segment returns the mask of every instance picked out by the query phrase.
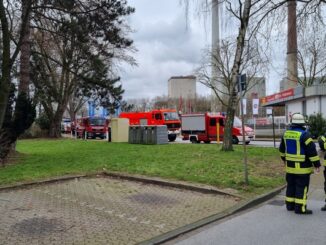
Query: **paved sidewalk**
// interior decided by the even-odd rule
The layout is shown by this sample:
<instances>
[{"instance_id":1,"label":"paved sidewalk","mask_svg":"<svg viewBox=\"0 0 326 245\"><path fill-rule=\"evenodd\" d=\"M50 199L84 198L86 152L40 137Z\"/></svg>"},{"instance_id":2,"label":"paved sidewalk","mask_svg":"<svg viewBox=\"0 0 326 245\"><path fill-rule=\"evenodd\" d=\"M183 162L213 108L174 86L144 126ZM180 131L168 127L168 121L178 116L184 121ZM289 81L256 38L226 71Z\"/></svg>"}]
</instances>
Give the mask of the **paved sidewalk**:
<instances>
[{"instance_id":1,"label":"paved sidewalk","mask_svg":"<svg viewBox=\"0 0 326 245\"><path fill-rule=\"evenodd\" d=\"M201 229L185 235L173 241L168 242L167 244L189 245L207 245L212 244L239 245L285 245L304 245L308 244L317 245L326 245L326 237L324 228L326 223L326 212L322 212L320 209L324 204L325 195L323 188L323 172L312 175L310 189L308 199L308 208L313 210L313 215L297 215L292 212L286 211L284 203L284 191L279 195L256 208L250 210L202 228Z\"/></svg>"},{"instance_id":2,"label":"paved sidewalk","mask_svg":"<svg viewBox=\"0 0 326 245\"><path fill-rule=\"evenodd\" d=\"M57 244L101 244L105 245L124 244L135 244L197 221L202 218L221 212L239 203L239 198L224 195L212 194L204 194L198 192L131 181L102 177L98 178L84 178L48 184L38 185L17 189L0 191L0 215L1 219L0 232L0 245L23 244L44 244L48 245Z\"/></svg>"}]
</instances>

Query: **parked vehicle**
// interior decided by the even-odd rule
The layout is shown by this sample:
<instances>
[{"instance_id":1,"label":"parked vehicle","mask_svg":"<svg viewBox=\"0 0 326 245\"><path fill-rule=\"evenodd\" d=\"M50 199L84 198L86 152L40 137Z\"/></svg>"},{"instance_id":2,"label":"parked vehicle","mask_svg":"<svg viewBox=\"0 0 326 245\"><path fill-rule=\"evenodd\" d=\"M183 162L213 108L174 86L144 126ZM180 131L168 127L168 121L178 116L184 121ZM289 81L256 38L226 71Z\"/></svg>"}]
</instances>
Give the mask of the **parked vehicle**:
<instances>
[{"instance_id":1,"label":"parked vehicle","mask_svg":"<svg viewBox=\"0 0 326 245\"><path fill-rule=\"evenodd\" d=\"M75 128L77 135L77 137L84 138L91 138L96 139L94 138L99 137L103 140L106 136L108 128L108 121L106 118L102 117L83 117L78 119L77 118Z\"/></svg>"},{"instance_id":2,"label":"parked vehicle","mask_svg":"<svg viewBox=\"0 0 326 245\"><path fill-rule=\"evenodd\" d=\"M166 125L168 130L168 140L172 142L176 140L177 135L180 134L180 130L181 124L178 114L175 109L158 109L160 110L155 110L148 112L122 112L119 117L122 118L128 118L129 120L129 124L132 125Z\"/></svg>"},{"instance_id":3,"label":"parked vehicle","mask_svg":"<svg viewBox=\"0 0 326 245\"><path fill-rule=\"evenodd\" d=\"M61 133L70 133L71 131L71 120L68 118L63 118L61 122Z\"/></svg>"},{"instance_id":4,"label":"parked vehicle","mask_svg":"<svg viewBox=\"0 0 326 245\"><path fill-rule=\"evenodd\" d=\"M202 141L206 143L210 143L212 141L217 141L217 124L219 124L219 140L223 141L225 121L226 117L219 113L206 113L204 114L185 114L181 116L181 133L183 137L183 140L189 140L193 143L199 143ZM232 140L234 144L237 144L243 140L242 131L242 125L241 120L237 117L235 117L232 132ZM249 144L254 135L253 130L249 127L245 126L245 143Z\"/></svg>"}]
</instances>

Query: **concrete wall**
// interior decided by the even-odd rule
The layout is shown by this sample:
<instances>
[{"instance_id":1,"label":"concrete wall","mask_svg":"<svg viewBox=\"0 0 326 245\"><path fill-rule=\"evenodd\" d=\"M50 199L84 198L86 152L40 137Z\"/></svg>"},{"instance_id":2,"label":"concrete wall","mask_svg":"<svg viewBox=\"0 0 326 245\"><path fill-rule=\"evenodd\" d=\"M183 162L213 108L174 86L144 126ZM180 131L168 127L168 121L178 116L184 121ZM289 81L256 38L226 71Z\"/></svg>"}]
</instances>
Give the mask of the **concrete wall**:
<instances>
[{"instance_id":1,"label":"concrete wall","mask_svg":"<svg viewBox=\"0 0 326 245\"><path fill-rule=\"evenodd\" d=\"M292 114L298 112L302 113L308 116L313 115L321 112L326 119L326 96L315 96L313 97L309 97L304 101L302 100L298 101L289 101L286 105L287 115Z\"/></svg>"},{"instance_id":2,"label":"concrete wall","mask_svg":"<svg viewBox=\"0 0 326 245\"><path fill-rule=\"evenodd\" d=\"M322 113L324 118L326 118L326 96L322 96L324 97L321 97L321 113Z\"/></svg>"},{"instance_id":3,"label":"concrete wall","mask_svg":"<svg viewBox=\"0 0 326 245\"><path fill-rule=\"evenodd\" d=\"M288 114L291 114L299 112L299 113L303 113L302 106L302 101L297 101L293 102L289 102L288 105Z\"/></svg>"},{"instance_id":4,"label":"concrete wall","mask_svg":"<svg viewBox=\"0 0 326 245\"><path fill-rule=\"evenodd\" d=\"M183 77L171 77L168 82L168 97L171 98L181 98L179 97L186 98L195 98L196 96L196 77L192 76L187 76Z\"/></svg>"},{"instance_id":5,"label":"concrete wall","mask_svg":"<svg viewBox=\"0 0 326 245\"><path fill-rule=\"evenodd\" d=\"M320 112L321 112L320 109L320 97L311 97L306 100L306 115L311 115L316 114Z\"/></svg>"},{"instance_id":6,"label":"concrete wall","mask_svg":"<svg viewBox=\"0 0 326 245\"><path fill-rule=\"evenodd\" d=\"M265 78L263 77L253 77L249 84L248 89L246 93L245 97L249 99L256 98L261 98L266 96L266 89Z\"/></svg>"}]
</instances>

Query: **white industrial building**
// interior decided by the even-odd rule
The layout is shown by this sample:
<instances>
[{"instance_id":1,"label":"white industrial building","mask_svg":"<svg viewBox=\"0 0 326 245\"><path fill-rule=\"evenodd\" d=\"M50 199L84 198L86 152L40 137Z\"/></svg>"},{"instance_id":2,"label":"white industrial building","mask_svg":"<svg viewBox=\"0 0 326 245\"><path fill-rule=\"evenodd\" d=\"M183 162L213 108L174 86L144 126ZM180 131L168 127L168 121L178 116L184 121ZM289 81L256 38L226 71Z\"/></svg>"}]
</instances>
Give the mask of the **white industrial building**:
<instances>
[{"instance_id":1,"label":"white industrial building","mask_svg":"<svg viewBox=\"0 0 326 245\"><path fill-rule=\"evenodd\" d=\"M285 106L285 110L287 119L287 122L289 122L289 117L294 113L298 112L308 116L320 113L326 118L326 84L320 84L308 87L298 86L295 88L291 88L272 95L261 98L261 102L263 106L267 107L280 106Z\"/></svg>"},{"instance_id":2,"label":"white industrial building","mask_svg":"<svg viewBox=\"0 0 326 245\"><path fill-rule=\"evenodd\" d=\"M253 77L250 82L247 88L246 95L245 93L245 98L250 99L256 98L260 98L266 96L266 82L264 77Z\"/></svg>"},{"instance_id":3,"label":"white industrial building","mask_svg":"<svg viewBox=\"0 0 326 245\"><path fill-rule=\"evenodd\" d=\"M196 77L192 75L188 75L190 76L175 76L171 77L168 81L168 97L171 98L178 98L191 99L196 98Z\"/></svg>"}]
</instances>

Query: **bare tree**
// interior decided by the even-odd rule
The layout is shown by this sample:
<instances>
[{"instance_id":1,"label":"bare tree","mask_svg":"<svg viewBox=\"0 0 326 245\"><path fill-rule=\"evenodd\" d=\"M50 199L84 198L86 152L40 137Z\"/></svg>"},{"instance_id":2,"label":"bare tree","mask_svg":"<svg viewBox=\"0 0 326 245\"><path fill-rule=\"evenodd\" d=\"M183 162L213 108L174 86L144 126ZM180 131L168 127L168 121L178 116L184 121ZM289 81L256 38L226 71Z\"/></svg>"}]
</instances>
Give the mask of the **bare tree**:
<instances>
[{"instance_id":1,"label":"bare tree","mask_svg":"<svg viewBox=\"0 0 326 245\"><path fill-rule=\"evenodd\" d=\"M326 27L322 20L318 18L314 15L307 15L303 18L300 18L299 31L299 39L298 62L299 73L298 80L299 84L305 87L313 85L315 83L326 83Z\"/></svg>"},{"instance_id":2,"label":"bare tree","mask_svg":"<svg viewBox=\"0 0 326 245\"><path fill-rule=\"evenodd\" d=\"M161 96L154 98L152 101L154 108L159 109L169 108L170 109L175 109L182 114L185 113L201 112L200 113L206 112L210 110L210 99L209 97L201 96L196 96L196 98L185 98L181 97L177 98L169 98L166 96Z\"/></svg>"},{"instance_id":3,"label":"bare tree","mask_svg":"<svg viewBox=\"0 0 326 245\"><path fill-rule=\"evenodd\" d=\"M85 96L81 95L76 95L76 93L74 97L72 94L68 100L67 110L69 114L71 121L75 121L77 113L81 110L84 105L85 105L89 98Z\"/></svg>"},{"instance_id":4,"label":"bare tree","mask_svg":"<svg viewBox=\"0 0 326 245\"><path fill-rule=\"evenodd\" d=\"M207 72L202 72L201 81L214 91L214 93L219 100L223 102L226 107L227 117L222 150L227 151L233 150L232 143L232 130L235 113L239 102L239 97L237 91L237 77L243 70L250 74L250 72L245 68L254 65L253 67L258 67L257 56L255 55L259 53L256 45L259 41L258 34L269 36L267 31L259 32L262 28L266 28L266 22L272 21L267 17L270 17L272 12L287 3L289 1L278 1L256 0L235 1L229 0L209 1L205 1L207 7L210 8L212 3L224 4L226 9L231 15L234 22L237 27L232 40L223 41L217 45L218 49L211 51L212 57L222 74L214 78ZM222 83L224 89L219 89L215 82ZM211 67L213 62L209 62ZM227 98L222 98L223 94Z\"/></svg>"},{"instance_id":5,"label":"bare tree","mask_svg":"<svg viewBox=\"0 0 326 245\"><path fill-rule=\"evenodd\" d=\"M150 98L143 98L139 99L128 99L126 102L133 105L132 111L149 111L153 109L154 109L152 102Z\"/></svg>"},{"instance_id":6,"label":"bare tree","mask_svg":"<svg viewBox=\"0 0 326 245\"><path fill-rule=\"evenodd\" d=\"M224 151L233 151L233 137L232 132L234 119L241 95L239 97L239 92L244 89L239 86L238 76L244 72L249 75L247 87L253 79L249 79L257 73L259 67L265 63L259 51L259 31L261 26L267 27L262 24L272 12L286 2L281 2L275 5L274 1L256 1L247 0L243 1L221 1L226 4L226 8L237 22L238 30L234 37L237 37L229 42L229 40L216 44L212 44L211 61L209 66L218 71L209 76L205 68L200 73L204 74L200 80L203 84L212 89L217 98L226 108L227 115L225 125L222 149ZM249 184L246 148L244 143L244 162L245 184ZM213 3L219 4L222 3L216 0ZM242 125L243 135L245 130L244 125ZM242 109L242 101L241 106Z\"/></svg>"}]
</instances>

